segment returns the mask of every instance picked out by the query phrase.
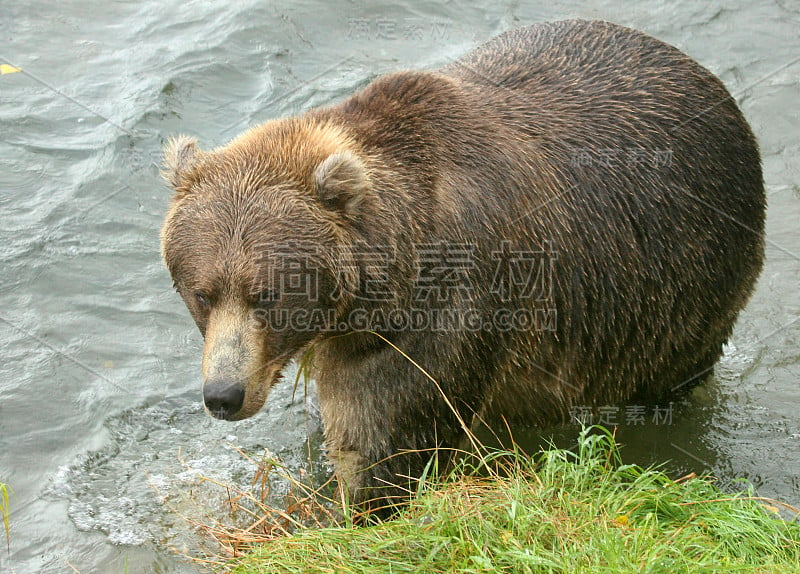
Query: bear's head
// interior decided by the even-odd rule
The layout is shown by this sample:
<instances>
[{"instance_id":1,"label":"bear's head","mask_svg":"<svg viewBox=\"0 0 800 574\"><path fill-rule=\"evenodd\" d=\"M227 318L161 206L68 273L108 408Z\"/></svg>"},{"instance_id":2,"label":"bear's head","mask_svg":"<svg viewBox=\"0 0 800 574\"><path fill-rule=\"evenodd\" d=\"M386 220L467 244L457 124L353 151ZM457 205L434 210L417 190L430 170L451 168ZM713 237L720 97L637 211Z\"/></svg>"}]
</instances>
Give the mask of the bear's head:
<instances>
[{"instance_id":1,"label":"bear's head","mask_svg":"<svg viewBox=\"0 0 800 574\"><path fill-rule=\"evenodd\" d=\"M269 390L291 358L317 338L324 336L347 306L357 277L352 250L364 225L369 225L366 214L377 209L368 159L341 129L333 125L296 118L269 122L251 130L221 148L202 152L193 138L179 137L165 146L163 175L175 191L161 234L163 257L179 293L204 337L202 368L204 405L214 417L236 421L254 415L263 405Z\"/></svg>"}]
</instances>

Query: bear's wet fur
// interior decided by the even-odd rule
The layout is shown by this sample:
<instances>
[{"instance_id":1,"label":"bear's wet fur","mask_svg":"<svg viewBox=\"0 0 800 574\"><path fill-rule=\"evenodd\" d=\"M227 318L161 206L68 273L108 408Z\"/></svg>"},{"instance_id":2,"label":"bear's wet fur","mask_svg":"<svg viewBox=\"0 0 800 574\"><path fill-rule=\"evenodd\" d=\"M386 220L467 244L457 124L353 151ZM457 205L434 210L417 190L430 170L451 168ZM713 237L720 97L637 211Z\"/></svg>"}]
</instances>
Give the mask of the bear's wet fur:
<instances>
[{"instance_id":1,"label":"bear's wet fur","mask_svg":"<svg viewBox=\"0 0 800 574\"><path fill-rule=\"evenodd\" d=\"M536 426L563 420L574 406L618 405L634 396L656 396L695 382L714 367L763 266L765 201L757 143L732 97L716 77L674 48L637 31L595 20L542 23L505 33L437 71L403 71L383 76L342 103L257 126L217 150L201 151L191 138L176 138L166 147L165 176L176 192L162 232L163 255L177 287L204 336L203 373L205 402L212 415L233 420L253 415L263 405L268 390L291 359L310 347L328 448L339 478L355 501L376 509L403 495L410 477L419 476L434 450L461 446L466 422L499 417ZM391 325L387 314L414 311L430 322L422 327ZM467 317L472 312L479 322L436 329L430 317ZM516 314L543 320L499 325L494 320ZM275 326L278 316L302 317L289 328ZM540 287L528 293L533 271Z\"/></svg>"}]
</instances>

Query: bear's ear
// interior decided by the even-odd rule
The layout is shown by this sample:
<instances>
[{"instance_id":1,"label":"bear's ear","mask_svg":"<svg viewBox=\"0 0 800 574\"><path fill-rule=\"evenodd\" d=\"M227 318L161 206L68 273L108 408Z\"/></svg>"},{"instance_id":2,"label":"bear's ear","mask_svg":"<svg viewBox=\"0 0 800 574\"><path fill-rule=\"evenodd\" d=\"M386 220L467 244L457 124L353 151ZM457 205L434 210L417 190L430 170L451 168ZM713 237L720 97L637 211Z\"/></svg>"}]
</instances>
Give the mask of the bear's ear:
<instances>
[{"instance_id":1,"label":"bear's ear","mask_svg":"<svg viewBox=\"0 0 800 574\"><path fill-rule=\"evenodd\" d=\"M361 160L350 152L339 152L331 155L321 162L316 169L314 178L315 190L320 201L326 208L344 213L351 216L356 214L359 207L369 194L370 184L366 169Z\"/></svg>"},{"instance_id":2,"label":"bear's ear","mask_svg":"<svg viewBox=\"0 0 800 574\"><path fill-rule=\"evenodd\" d=\"M186 136L178 136L169 140L163 147L163 168L161 172L162 177L178 192L187 192L190 186L189 174L197 163L202 153L197 146L197 139Z\"/></svg>"}]
</instances>

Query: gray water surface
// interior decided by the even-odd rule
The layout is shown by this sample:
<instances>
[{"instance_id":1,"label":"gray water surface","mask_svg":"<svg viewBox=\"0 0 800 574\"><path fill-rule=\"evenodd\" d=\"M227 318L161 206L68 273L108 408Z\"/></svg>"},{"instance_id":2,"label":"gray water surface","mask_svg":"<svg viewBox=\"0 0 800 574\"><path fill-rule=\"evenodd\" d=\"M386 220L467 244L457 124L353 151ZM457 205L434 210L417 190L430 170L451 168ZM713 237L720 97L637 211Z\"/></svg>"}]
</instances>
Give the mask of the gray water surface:
<instances>
[{"instance_id":1,"label":"gray water surface","mask_svg":"<svg viewBox=\"0 0 800 574\"><path fill-rule=\"evenodd\" d=\"M440 66L501 31L537 21L572 17L603 18L643 30L679 47L720 76L735 96L760 141L769 196L767 262L757 288L713 377L659 417L648 404L642 422L616 411L624 457L631 462L668 462L671 472L711 472L732 489L742 477L764 495L800 506L800 262L798 150L800 146L800 8L796 2L574 2L327 2L91 1L0 0L0 63L22 67L23 72L0 75L0 349L0 481L12 485L10 553L0 544L0 571L17 573L194 572L200 569L174 552L209 546L183 517L203 521L202 507L190 502L200 497L209 515L224 512L225 495L199 483L201 474L237 484L249 484L254 469L236 450L260 454L265 448L296 467L307 458L308 439L317 458L320 430L311 395L293 391L290 372L258 417L234 424L211 420L200 409L199 369L201 340L159 259L158 230L170 196L156 169L162 143L170 134L189 133L209 147L222 144L251 125L340 99L379 74L393 69ZM575 425L552 431L565 445L575 438ZM542 435L532 431L517 436L535 446Z\"/></svg>"}]
</instances>

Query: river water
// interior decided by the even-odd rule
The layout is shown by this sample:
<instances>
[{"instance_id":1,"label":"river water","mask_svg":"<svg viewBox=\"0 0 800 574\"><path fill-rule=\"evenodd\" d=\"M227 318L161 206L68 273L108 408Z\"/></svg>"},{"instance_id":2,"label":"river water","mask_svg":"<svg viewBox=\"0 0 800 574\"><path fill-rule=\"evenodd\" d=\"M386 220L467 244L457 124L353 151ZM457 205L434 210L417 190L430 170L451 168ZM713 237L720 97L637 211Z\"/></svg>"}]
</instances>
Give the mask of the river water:
<instances>
[{"instance_id":1,"label":"river water","mask_svg":"<svg viewBox=\"0 0 800 574\"><path fill-rule=\"evenodd\" d=\"M220 145L252 124L340 99L380 73L401 68L439 66L503 30L537 21L571 17L602 18L641 29L677 46L719 75L737 98L761 143L769 201L767 259L760 282L713 377L680 403L587 414L618 424L624 459L635 463L668 462L671 472L712 472L727 489L751 483L761 494L800 506L800 232L799 154L800 144L800 10L792 0L715 2L499 2L319 2L194 1L0 0L0 64L6 64L0 77L0 349L0 481L12 486L10 552L0 543L0 571L17 573L196 572L201 568L176 554L208 544L187 519L201 522L224 510L226 494L201 482L200 475L237 484L248 484L254 468L238 451L256 454L268 449L295 468L318 451L320 431L311 390L294 392L291 372L258 417L234 424L210 420L200 409L199 367L201 340L159 259L158 231L170 194L157 175L160 147L166 136L182 132L197 136L205 146ZM557 442L570 444L578 427L552 429ZM550 434L530 432L517 437L534 445Z\"/></svg>"}]
</instances>

